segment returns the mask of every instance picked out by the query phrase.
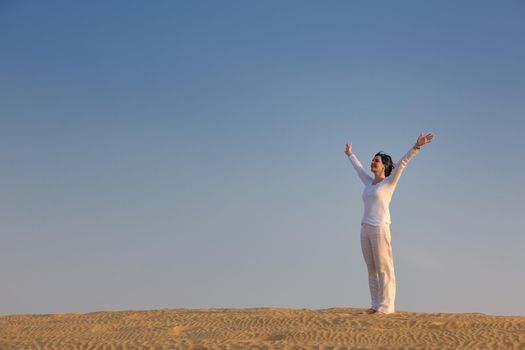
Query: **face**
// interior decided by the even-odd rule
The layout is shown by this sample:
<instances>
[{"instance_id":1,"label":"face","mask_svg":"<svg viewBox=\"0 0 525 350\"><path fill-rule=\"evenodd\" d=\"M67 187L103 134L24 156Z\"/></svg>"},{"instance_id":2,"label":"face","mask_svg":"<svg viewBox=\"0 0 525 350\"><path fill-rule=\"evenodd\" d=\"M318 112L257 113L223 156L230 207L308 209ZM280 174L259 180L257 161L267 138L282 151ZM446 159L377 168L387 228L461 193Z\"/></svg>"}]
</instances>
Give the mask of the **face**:
<instances>
[{"instance_id":1,"label":"face","mask_svg":"<svg viewBox=\"0 0 525 350\"><path fill-rule=\"evenodd\" d=\"M371 163L371 170L374 174L381 175L384 171L385 168L381 158L378 154L377 156L375 156Z\"/></svg>"}]
</instances>

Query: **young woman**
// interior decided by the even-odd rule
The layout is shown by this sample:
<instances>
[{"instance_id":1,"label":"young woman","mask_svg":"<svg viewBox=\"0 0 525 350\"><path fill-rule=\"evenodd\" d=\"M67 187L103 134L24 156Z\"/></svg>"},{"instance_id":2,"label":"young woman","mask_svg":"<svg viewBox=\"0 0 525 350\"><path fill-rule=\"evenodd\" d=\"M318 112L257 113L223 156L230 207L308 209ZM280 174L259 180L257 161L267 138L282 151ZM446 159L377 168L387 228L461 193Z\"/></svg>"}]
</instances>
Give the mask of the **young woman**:
<instances>
[{"instance_id":1,"label":"young woman","mask_svg":"<svg viewBox=\"0 0 525 350\"><path fill-rule=\"evenodd\" d=\"M352 144L347 142L345 152L365 187L362 197L364 202L364 214L361 223L361 247L368 271L368 276L371 299L371 308L365 311L370 314L374 313L385 314L392 313L396 310L394 306L396 289L391 242L389 204L402 172L409 162L419 151L422 146L432 141L433 137L431 133L424 136L421 132L415 145L406 153L398 163L394 165L390 156L381 152L377 153L371 163L371 170L374 175L374 179L366 173L357 157L352 152Z\"/></svg>"}]
</instances>

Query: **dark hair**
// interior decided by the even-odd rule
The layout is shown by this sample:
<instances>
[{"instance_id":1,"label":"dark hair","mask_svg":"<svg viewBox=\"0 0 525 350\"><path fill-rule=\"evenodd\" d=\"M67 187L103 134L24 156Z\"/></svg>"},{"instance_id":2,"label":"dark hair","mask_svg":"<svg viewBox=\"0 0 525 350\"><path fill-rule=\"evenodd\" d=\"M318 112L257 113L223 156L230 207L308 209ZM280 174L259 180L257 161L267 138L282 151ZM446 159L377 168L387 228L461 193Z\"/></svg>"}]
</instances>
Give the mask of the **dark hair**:
<instances>
[{"instance_id":1,"label":"dark hair","mask_svg":"<svg viewBox=\"0 0 525 350\"><path fill-rule=\"evenodd\" d=\"M376 153L374 157L376 156L380 156L382 160L382 162L385 168L385 176L388 177L391 173L395 166L394 165L392 160L390 156L381 151L377 153Z\"/></svg>"}]
</instances>

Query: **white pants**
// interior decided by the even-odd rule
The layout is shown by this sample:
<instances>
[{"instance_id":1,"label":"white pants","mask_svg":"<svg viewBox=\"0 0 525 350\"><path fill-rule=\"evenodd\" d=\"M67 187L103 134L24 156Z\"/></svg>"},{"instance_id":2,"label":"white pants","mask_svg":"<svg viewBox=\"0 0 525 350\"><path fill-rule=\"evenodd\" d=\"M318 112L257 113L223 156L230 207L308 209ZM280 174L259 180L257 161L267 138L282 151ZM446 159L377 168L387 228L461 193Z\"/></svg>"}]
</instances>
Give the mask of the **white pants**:
<instances>
[{"instance_id":1,"label":"white pants","mask_svg":"<svg viewBox=\"0 0 525 350\"><path fill-rule=\"evenodd\" d=\"M390 224L386 224L378 226L371 225L363 223L361 227L361 245L363 254L368 270L368 276L372 307L375 310L386 313L392 313L396 310L394 306L395 300L396 287L391 242Z\"/></svg>"}]
</instances>

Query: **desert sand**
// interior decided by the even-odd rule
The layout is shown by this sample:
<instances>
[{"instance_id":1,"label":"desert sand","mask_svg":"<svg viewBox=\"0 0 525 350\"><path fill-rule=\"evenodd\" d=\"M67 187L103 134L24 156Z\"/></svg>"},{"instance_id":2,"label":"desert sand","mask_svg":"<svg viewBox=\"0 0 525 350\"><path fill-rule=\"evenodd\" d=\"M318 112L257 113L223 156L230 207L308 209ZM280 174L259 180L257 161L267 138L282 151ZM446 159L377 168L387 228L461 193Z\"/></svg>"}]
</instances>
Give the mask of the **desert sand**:
<instances>
[{"instance_id":1,"label":"desert sand","mask_svg":"<svg viewBox=\"0 0 525 350\"><path fill-rule=\"evenodd\" d=\"M458 349L525 349L525 317L511 316L492 316L479 313L460 314L399 312L388 315L372 315L362 314L365 309L348 308L310 309L264 308L225 308L221 309L165 309L150 311L132 311L26 315L12 315L0 317L0 350L23 349L231 349Z\"/></svg>"}]
</instances>

